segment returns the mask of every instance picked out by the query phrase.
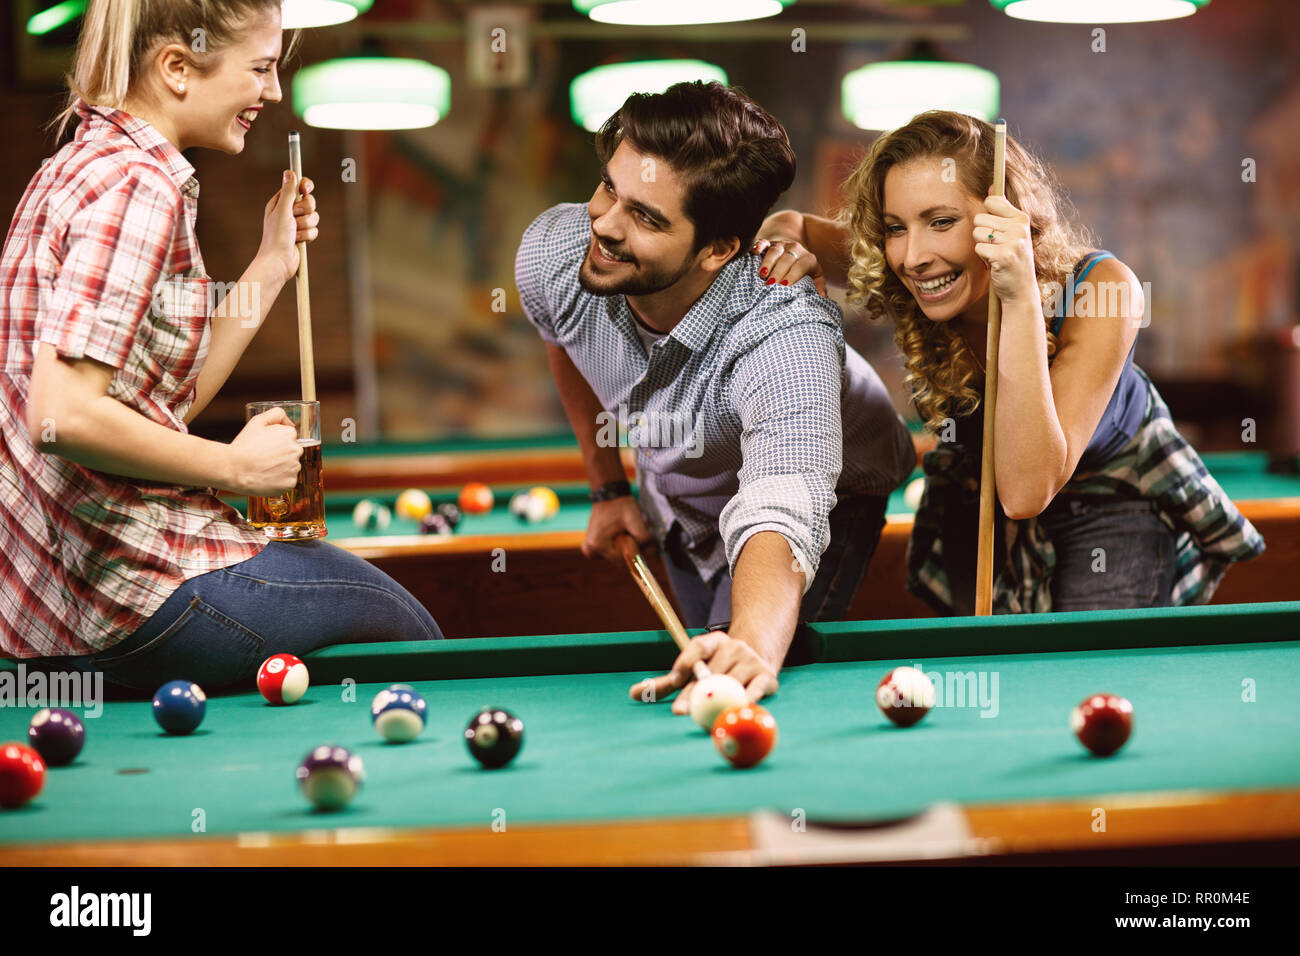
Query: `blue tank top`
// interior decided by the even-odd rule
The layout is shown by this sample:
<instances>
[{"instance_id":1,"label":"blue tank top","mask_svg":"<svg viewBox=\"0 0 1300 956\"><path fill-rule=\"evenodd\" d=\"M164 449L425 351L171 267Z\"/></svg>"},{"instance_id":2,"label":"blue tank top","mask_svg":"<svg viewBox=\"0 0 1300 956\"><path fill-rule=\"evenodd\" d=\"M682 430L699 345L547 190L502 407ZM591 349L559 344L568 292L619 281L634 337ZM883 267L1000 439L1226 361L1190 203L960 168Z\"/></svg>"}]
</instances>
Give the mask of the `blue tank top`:
<instances>
[{"instance_id":1,"label":"blue tank top","mask_svg":"<svg viewBox=\"0 0 1300 956\"><path fill-rule=\"evenodd\" d=\"M1075 471L1086 472L1099 468L1113 457L1131 441L1141 424L1147 408L1146 382L1133 363L1136 341L1127 356L1120 377L1095 431ZM976 457L980 455L982 437L983 405L970 415L956 420L956 443L965 445ZM1109 251L1100 250L1086 254L1073 268L1073 281L1076 285L1084 280L1097 262L1114 257ZM1059 334L1065 319L1065 314L1057 317L1051 328L1053 334Z\"/></svg>"}]
</instances>

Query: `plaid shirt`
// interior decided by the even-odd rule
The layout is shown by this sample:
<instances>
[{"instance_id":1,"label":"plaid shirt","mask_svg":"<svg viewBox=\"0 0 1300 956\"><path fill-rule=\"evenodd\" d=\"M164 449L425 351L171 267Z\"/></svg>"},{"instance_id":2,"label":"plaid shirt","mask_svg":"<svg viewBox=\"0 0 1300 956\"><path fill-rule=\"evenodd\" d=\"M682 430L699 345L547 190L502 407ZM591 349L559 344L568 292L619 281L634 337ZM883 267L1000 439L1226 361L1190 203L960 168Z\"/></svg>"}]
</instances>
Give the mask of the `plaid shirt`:
<instances>
[{"instance_id":1,"label":"plaid shirt","mask_svg":"<svg viewBox=\"0 0 1300 956\"><path fill-rule=\"evenodd\" d=\"M1201 458L1175 428L1168 409L1146 374L1133 366L1146 390L1145 414L1137 433L1121 451L1095 470L1078 470L1058 494L1152 500L1162 521L1175 536L1175 563L1171 603L1176 606L1208 603L1231 563L1253 559L1264 551L1266 542L1209 472ZM974 611L975 574L981 447L942 442L922 459L927 483L915 520L908 551L908 588L941 614L969 615ZM1037 518L1010 521L1000 507L996 509L993 595L993 613L1051 612L1051 582L1056 562L1053 540ZM964 543L944 551L945 534Z\"/></svg>"},{"instance_id":2,"label":"plaid shirt","mask_svg":"<svg viewBox=\"0 0 1300 956\"><path fill-rule=\"evenodd\" d=\"M642 504L653 530L661 539L676 521L692 561L705 580L736 561L747 539L763 530L783 534L811 585L829 536L828 515L839 493L888 494L911 474L916 459L909 433L873 368L843 343L840 309L804 279L790 287L768 286L757 274L760 257L743 254L729 262L676 326L647 352L624 296L597 297L582 290L577 276L590 242L590 219L585 204L561 204L540 215L526 230L516 260L516 278L524 311L546 341L564 348L606 409L628 423L627 443L635 447Z\"/></svg>"},{"instance_id":3,"label":"plaid shirt","mask_svg":"<svg viewBox=\"0 0 1300 956\"><path fill-rule=\"evenodd\" d=\"M91 358L115 368L108 394L155 423L180 431L209 342L208 285L195 235L198 189L191 164L151 126L122 112L78 102L79 126L75 138L41 166L16 210L0 260L0 548L0 651L14 657L56 657L101 652L135 631L185 579L253 557L267 541L208 488L188 488L128 479L89 469L34 448L25 423L34 352L40 343L51 344L64 359Z\"/></svg>"}]
</instances>

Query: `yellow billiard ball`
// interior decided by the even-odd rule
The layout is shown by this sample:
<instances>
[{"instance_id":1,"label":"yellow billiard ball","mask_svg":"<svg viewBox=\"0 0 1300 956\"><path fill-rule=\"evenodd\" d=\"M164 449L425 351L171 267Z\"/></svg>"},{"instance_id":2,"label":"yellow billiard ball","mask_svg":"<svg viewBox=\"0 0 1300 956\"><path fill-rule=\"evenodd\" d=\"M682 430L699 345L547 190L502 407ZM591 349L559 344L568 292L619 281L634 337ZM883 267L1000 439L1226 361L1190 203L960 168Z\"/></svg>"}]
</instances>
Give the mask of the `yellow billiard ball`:
<instances>
[{"instance_id":1,"label":"yellow billiard ball","mask_svg":"<svg viewBox=\"0 0 1300 956\"><path fill-rule=\"evenodd\" d=\"M396 500L395 511L400 516L418 522L433 511L433 506L429 495L422 490L410 488L403 491Z\"/></svg>"},{"instance_id":2,"label":"yellow billiard ball","mask_svg":"<svg viewBox=\"0 0 1300 956\"><path fill-rule=\"evenodd\" d=\"M557 495L550 487L536 486L529 490L529 496L544 502L543 512L545 517L554 517L559 511L560 503Z\"/></svg>"}]
</instances>

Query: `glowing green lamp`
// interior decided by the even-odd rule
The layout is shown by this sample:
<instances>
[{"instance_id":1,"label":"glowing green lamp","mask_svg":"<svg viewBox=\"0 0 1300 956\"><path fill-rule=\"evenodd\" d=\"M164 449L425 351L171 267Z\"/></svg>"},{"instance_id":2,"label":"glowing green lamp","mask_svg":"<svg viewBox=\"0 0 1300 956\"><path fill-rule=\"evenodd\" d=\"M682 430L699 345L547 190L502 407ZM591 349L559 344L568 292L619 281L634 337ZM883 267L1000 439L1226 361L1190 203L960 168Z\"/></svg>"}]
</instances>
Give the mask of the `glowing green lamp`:
<instances>
[{"instance_id":1,"label":"glowing green lamp","mask_svg":"<svg viewBox=\"0 0 1300 956\"><path fill-rule=\"evenodd\" d=\"M758 19L776 15L796 0L573 0L573 7L596 22L630 25L679 25L730 22Z\"/></svg>"},{"instance_id":2,"label":"glowing green lamp","mask_svg":"<svg viewBox=\"0 0 1300 956\"><path fill-rule=\"evenodd\" d=\"M1020 19L1064 23L1123 23L1174 19L1189 16L1208 4L1211 0L990 0L992 6L1003 11L1009 16Z\"/></svg>"},{"instance_id":3,"label":"glowing green lamp","mask_svg":"<svg viewBox=\"0 0 1300 956\"><path fill-rule=\"evenodd\" d=\"M715 80L726 85L728 75L719 67L700 60L660 60L611 64L597 67L576 77L570 85L571 114L574 120L586 130L594 132L634 93L661 93L676 83L698 80L706 82Z\"/></svg>"},{"instance_id":4,"label":"glowing green lamp","mask_svg":"<svg viewBox=\"0 0 1300 956\"><path fill-rule=\"evenodd\" d=\"M434 125L450 108L451 79L446 70L421 60L380 57L352 57L328 61L302 69L294 76L292 87L295 112L309 125L322 128L371 130L420 128Z\"/></svg>"}]
</instances>

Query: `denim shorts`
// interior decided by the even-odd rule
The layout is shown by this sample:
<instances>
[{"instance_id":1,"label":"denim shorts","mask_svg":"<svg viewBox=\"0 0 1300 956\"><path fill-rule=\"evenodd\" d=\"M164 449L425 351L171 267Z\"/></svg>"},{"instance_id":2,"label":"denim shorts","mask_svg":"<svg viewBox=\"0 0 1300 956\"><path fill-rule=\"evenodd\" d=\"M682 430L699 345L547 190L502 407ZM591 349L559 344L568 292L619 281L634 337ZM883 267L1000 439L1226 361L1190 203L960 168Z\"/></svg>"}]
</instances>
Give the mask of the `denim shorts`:
<instances>
[{"instance_id":1,"label":"denim shorts","mask_svg":"<svg viewBox=\"0 0 1300 956\"><path fill-rule=\"evenodd\" d=\"M184 582L142 626L118 643L99 653L55 661L86 671L102 672L109 684L150 693L169 680L187 678L210 690L250 681L265 658L276 653L302 654L335 643L440 639L442 634L427 610L390 577L355 555L322 541L270 543L257 556L229 567L203 574Z\"/></svg>"},{"instance_id":2,"label":"denim shorts","mask_svg":"<svg viewBox=\"0 0 1300 956\"><path fill-rule=\"evenodd\" d=\"M1152 500L1103 497L1058 496L1038 519L1053 541L1056 561L1051 584L1053 610L1068 611L1170 606L1176 559L1176 539L1160 519Z\"/></svg>"}]
</instances>

